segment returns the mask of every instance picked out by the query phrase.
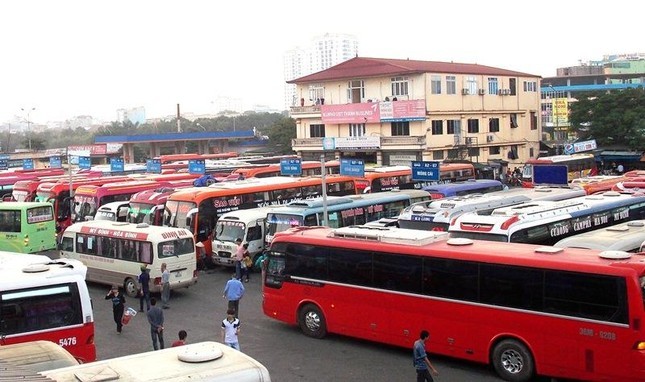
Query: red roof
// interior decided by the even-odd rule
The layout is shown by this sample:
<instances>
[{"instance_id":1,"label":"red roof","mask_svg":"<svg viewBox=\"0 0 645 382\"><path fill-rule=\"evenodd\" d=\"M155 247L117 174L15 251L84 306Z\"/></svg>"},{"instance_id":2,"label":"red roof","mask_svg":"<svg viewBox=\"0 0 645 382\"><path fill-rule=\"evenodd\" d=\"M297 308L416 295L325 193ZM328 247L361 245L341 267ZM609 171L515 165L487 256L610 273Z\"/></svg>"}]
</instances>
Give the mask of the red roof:
<instances>
[{"instance_id":1,"label":"red roof","mask_svg":"<svg viewBox=\"0 0 645 382\"><path fill-rule=\"evenodd\" d=\"M286 82L292 84L338 80L343 79L405 75L429 73L488 75L536 77L540 76L476 64L472 64L448 62L389 59L356 57L324 70Z\"/></svg>"}]
</instances>

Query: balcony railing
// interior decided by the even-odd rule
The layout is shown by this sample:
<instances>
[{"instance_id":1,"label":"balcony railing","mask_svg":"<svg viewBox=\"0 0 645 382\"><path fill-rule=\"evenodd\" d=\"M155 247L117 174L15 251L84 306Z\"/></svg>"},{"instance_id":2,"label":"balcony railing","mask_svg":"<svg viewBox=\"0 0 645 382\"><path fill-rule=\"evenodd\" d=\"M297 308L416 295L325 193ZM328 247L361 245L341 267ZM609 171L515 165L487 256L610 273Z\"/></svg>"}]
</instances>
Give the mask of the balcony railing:
<instances>
[{"instance_id":1,"label":"balcony railing","mask_svg":"<svg viewBox=\"0 0 645 382\"><path fill-rule=\"evenodd\" d=\"M393 137L389 136L387 137L380 137L380 142L381 148L384 148L396 146L418 146L415 148L425 148L426 142L425 136L395 136ZM296 138L292 140L292 146L300 148L311 147L322 148L323 138Z\"/></svg>"},{"instance_id":2,"label":"balcony railing","mask_svg":"<svg viewBox=\"0 0 645 382\"><path fill-rule=\"evenodd\" d=\"M320 114L321 112L321 105L310 105L308 106L291 106L290 110L290 114L292 115L313 114Z\"/></svg>"}]
</instances>

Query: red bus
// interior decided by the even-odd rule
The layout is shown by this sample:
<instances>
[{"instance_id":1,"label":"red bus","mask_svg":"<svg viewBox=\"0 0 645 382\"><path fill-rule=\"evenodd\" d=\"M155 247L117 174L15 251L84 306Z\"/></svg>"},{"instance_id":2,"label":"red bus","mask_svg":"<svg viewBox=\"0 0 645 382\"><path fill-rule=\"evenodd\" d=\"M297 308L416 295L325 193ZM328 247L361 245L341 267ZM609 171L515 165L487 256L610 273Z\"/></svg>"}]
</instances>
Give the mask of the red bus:
<instances>
[{"instance_id":1,"label":"red bus","mask_svg":"<svg viewBox=\"0 0 645 382\"><path fill-rule=\"evenodd\" d=\"M164 226L169 226L188 229L195 235L196 243L202 243L206 254L212 253L212 233L218 219L223 213L237 210L285 204L291 201L315 197L322 195L322 177L273 177L271 178L253 178L237 181L216 183L206 187L190 188L178 191L170 195L165 205L163 221ZM348 176L331 175L326 178L326 185L327 195L340 196L356 194L356 186L353 178Z\"/></svg>"},{"instance_id":2,"label":"red bus","mask_svg":"<svg viewBox=\"0 0 645 382\"><path fill-rule=\"evenodd\" d=\"M12 193L15 183L19 181L32 180L36 180L42 177L55 176L64 174L64 169L43 169L41 170L20 170L1 172L0 175L0 200L12 200Z\"/></svg>"},{"instance_id":3,"label":"red bus","mask_svg":"<svg viewBox=\"0 0 645 382\"><path fill-rule=\"evenodd\" d=\"M12 196L13 200L27 202L36 201L38 187L41 183L64 182L69 182L70 179L68 175L60 175L56 176L49 176L31 180L24 180L18 181L13 185ZM102 175L98 172L89 172L82 175L73 175L72 180L90 179L97 178Z\"/></svg>"},{"instance_id":4,"label":"red bus","mask_svg":"<svg viewBox=\"0 0 645 382\"><path fill-rule=\"evenodd\" d=\"M281 167L279 163L277 164L271 164L264 166L244 168L239 168L231 172L233 176L241 177L243 179L256 177L257 178L264 178L277 176L281 176ZM321 175L322 165L321 167L321 162L313 161L301 161L302 171L302 176L310 176ZM327 174L340 174L340 161L329 161L324 163L327 170Z\"/></svg>"},{"instance_id":5,"label":"red bus","mask_svg":"<svg viewBox=\"0 0 645 382\"><path fill-rule=\"evenodd\" d=\"M407 348L411 348L421 330L428 329L432 335L427 342L430 352L491 365L502 378L509 381L527 381L537 374L569 379L597 381L645 381L645 312L642 286L645 282L645 262L629 253L613 251L609 252L570 248L566 249L525 244L447 239L447 233L390 228L377 230L357 226L333 230L322 227L299 227L276 235L268 253L268 263L263 289L263 313L269 317L300 327L305 334L318 338L333 333Z\"/></svg>"},{"instance_id":6,"label":"red bus","mask_svg":"<svg viewBox=\"0 0 645 382\"><path fill-rule=\"evenodd\" d=\"M165 204L171 194L182 189L191 187L192 183L188 185L171 181L167 186L152 190L146 190L133 194L129 203L129 211L127 221L131 223L145 223L152 225L161 226L163 222L163 216Z\"/></svg>"},{"instance_id":7,"label":"red bus","mask_svg":"<svg viewBox=\"0 0 645 382\"><path fill-rule=\"evenodd\" d=\"M359 193L389 191L396 189L421 189L424 184L433 183L448 183L475 179L475 170L473 165L469 163L442 163L440 166L440 178L439 182L417 182L412 180L412 175L411 168L407 166L389 166L369 168L365 169L364 177L357 180L357 186Z\"/></svg>"},{"instance_id":8,"label":"red bus","mask_svg":"<svg viewBox=\"0 0 645 382\"><path fill-rule=\"evenodd\" d=\"M96 351L94 341L94 323L91 299L85 280L87 267L77 260L63 259L52 260L44 255L35 255L0 252L0 271L3 275L0 281L0 345L5 345L42 340L50 341L63 347L81 362L91 362L96 360Z\"/></svg>"}]
</instances>

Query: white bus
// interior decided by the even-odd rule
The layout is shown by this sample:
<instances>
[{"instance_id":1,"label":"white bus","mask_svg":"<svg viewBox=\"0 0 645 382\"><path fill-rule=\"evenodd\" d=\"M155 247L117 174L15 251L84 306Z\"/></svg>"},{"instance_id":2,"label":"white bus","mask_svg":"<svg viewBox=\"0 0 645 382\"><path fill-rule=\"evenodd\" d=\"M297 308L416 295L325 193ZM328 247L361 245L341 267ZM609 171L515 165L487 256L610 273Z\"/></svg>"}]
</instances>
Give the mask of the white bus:
<instances>
[{"instance_id":1,"label":"white bus","mask_svg":"<svg viewBox=\"0 0 645 382\"><path fill-rule=\"evenodd\" d=\"M495 209L490 215L480 215L475 212L471 212L463 214L452 221L449 228L449 232L451 237L481 240L513 242L552 245L566 237L632 220L645 219L645 195L622 194L612 191L601 194L584 196L561 201L534 201L517 205Z\"/></svg>"},{"instance_id":2,"label":"white bus","mask_svg":"<svg viewBox=\"0 0 645 382\"><path fill-rule=\"evenodd\" d=\"M170 275L170 289L193 286L197 281L197 277L195 245L192 233L185 229L168 227L150 226L144 223L139 224L105 221L87 221L73 224L64 231L61 241L60 252L61 257L82 260L88 267L87 280L108 285L122 285L126 294L131 297L135 297L138 290L137 280L142 264L149 266L151 283L150 292L161 292L161 264L166 262Z\"/></svg>"},{"instance_id":3,"label":"white bus","mask_svg":"<svg viewBox=\"0 0 645 382\"><path fill-rule=\"evenodd\" d=\"M202 342L155 351L152 351L74 366L40 372L40 374L56 382L100 381L143 382L162 381L239 382L271 382L270 374L266 367L256 360L241 352L217 342Z\"/></svg>"},{"instance_id":4,"label":"white bus","mask_svg":"<svg viewBox=\"0 0 645 382\"><path fill-rule=\"evenodd\" d=\"M90 220L116 221L121 222L127 222L130 205L129 201L117 201L113 202L107 203L98 208L95 216Z\"/></svg>"},{"instance_id":5,"label":"white bus","mask_svg":"<svg viewBox=\"0 0 645 382\"><path fill-rule=\"evenodd\" d=\"M609 227L590 231L565 238L554 244L555 247L564 248L579 248L601 250L605 251L609 250L613 250L636 253L641 251L641 246L645 240L645 220L635 220Z\"/></svg>"},{"instance_id":6,"label":"white bus","mask_svg":"<svg viewBox=\"0 0 645 382\"><path fill-rule=\"evenodd\" d=\"M490 214L494 209L534 201L546 200L555 201L568 199L585 195L585 191L581 189L546 187L541 186L533 188L519 188L483 194L472 194L441 199L426 202L416 203L404 209L399 216L395 225L401 228L426 230L447 231L452 220L465 213L477 211L481 215Z\"/></svg>"},{"instance_id":7,"label":"white bus","mask_svg":"<svg viewBox=\"0 0 645 382\"><path fill-rule=\"evenodd\" d=\"M26 369L35 373L42 371L71 366L78 365L79 363L72 354L59 345L49 341L39 340L22 343L0 346L0 360L12 366L19 368Z\"/></svg>"},{"instance_id":8,"label":"white bus","mask_svg":"<svg viewBox=\"0 0 645 382\"><path fill-rule=\"evenodd\" d=\"M64 347L68 351L78 360L84 362L93 362L96 358L96 351L94 341L94 323L91 300L85 280L87 269L80 261L65 259L53 260L46 256L0 252L0 317L0 346L41 340L50 341Z\"/></svg>"}]
</instances>

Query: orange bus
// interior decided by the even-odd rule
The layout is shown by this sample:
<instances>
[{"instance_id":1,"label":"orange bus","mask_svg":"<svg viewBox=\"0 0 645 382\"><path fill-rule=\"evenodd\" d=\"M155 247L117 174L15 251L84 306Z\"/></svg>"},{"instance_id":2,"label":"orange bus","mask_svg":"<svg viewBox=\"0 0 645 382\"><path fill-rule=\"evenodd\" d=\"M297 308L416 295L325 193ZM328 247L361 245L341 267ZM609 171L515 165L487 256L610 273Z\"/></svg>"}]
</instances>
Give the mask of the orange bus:
<instances>
[{"instance_id":1,"label":"orange bus","mask_svg":"<svg viewBox=\"0 0 645 382\"><path fill-rule=\"evenodd\" d=\"M281 176L281 165L279 164L270 164L265 166L244 168L239 168L233 171L231 175L241 177L241 179L252 178L264 178L277 176ZM302 169L302 176L310 176L321 175L321 168L322 170L321 162L313 161L304 161L301 163ZM339 174L340 170L340 161L327 161L324 166L327 170L327 174Z\"/></svg>"},{"instance_id":2,"label":"orange bus","mask_svg":"<svg viewBox=\"0 0 645 382\"><path fill-rule=\"evenodd\" d=\"M356 226L333 230L322 227L298 227L276 235L268 252L268 263L263 288L263 312L267 317L300 327L307 336L320 338L332 333L411 349L421 330L428 329L432 335L426 343L433 353L491 365L502 379L517 382L530 381L535 374L566 379L592 381L645 381L645 314L644 301L645 265L640 256L624 252L550 247L534 245L446 238L448 233L391 228L374 229Z\"/></svg>"},{"instance_id":3,"label":"orange bus","mask_svg":"<svg viewBox=\"0 0 645 382\"><path fill-rule=\"evenodd\" d=\"M203 159L203 160L210 159L224 159L233 158L238 156L238 152L226 152L228 153L205 154L189 153L191 154L175 154L163 155L153 158L160 160L162 165L178 161L198 160Z\"/></svg>"},{"instance_id":4,"label":"orange bus","mask_svg":"<svg viewBox=\"0 0 645 382\"><path fill-rule=\"evenodd\" d=\"M412 175L411 168L407 166L389 166L366 168L363 178L357 180L358 193L388 191L398 189L410 189L415 188L420 189L424 184L433 183L449 183L459 181L463 181L471 179L475 179L475 171L474 166L470 163L442 163L440 166L440 178L439 182L417 182L412 180Z\"/></svg>"},{"instance_id":5,"label":"orange bus","mask_svg":"<svg viewBox=\"0 0 645 382\"><path fill-rule=\"evenodd\" d=\"M206 253L211 253L212 244L211 234L219 217L224 213L237 210L285 204L291 201L315 197L322 195L322 177L273 177L271 178L253 178L237 181L216 183L206 187L179 190L168 197L164 210L163 221L164 226L168 226L189 229L196 236L196 243L201 242L204 246ZM356 188L354 178L346 176L332 175L326 177L326 187L327 195L334 196L340 196L356 194Z\"/></svg>"},{"instance_id":6,"label":"orange bus","mask_svg":"<svg viewBox=\"0 0 645 382\"><path fill-rule=\"evenodd\" d=\"M589 195L612 190L614 186L620 183L629 179L625 176L609 175L597 175L593 176L578 178L573 180L568 184L572 187L579 187L585 190L586 194Z\"/></svg>"}]
</instances>

